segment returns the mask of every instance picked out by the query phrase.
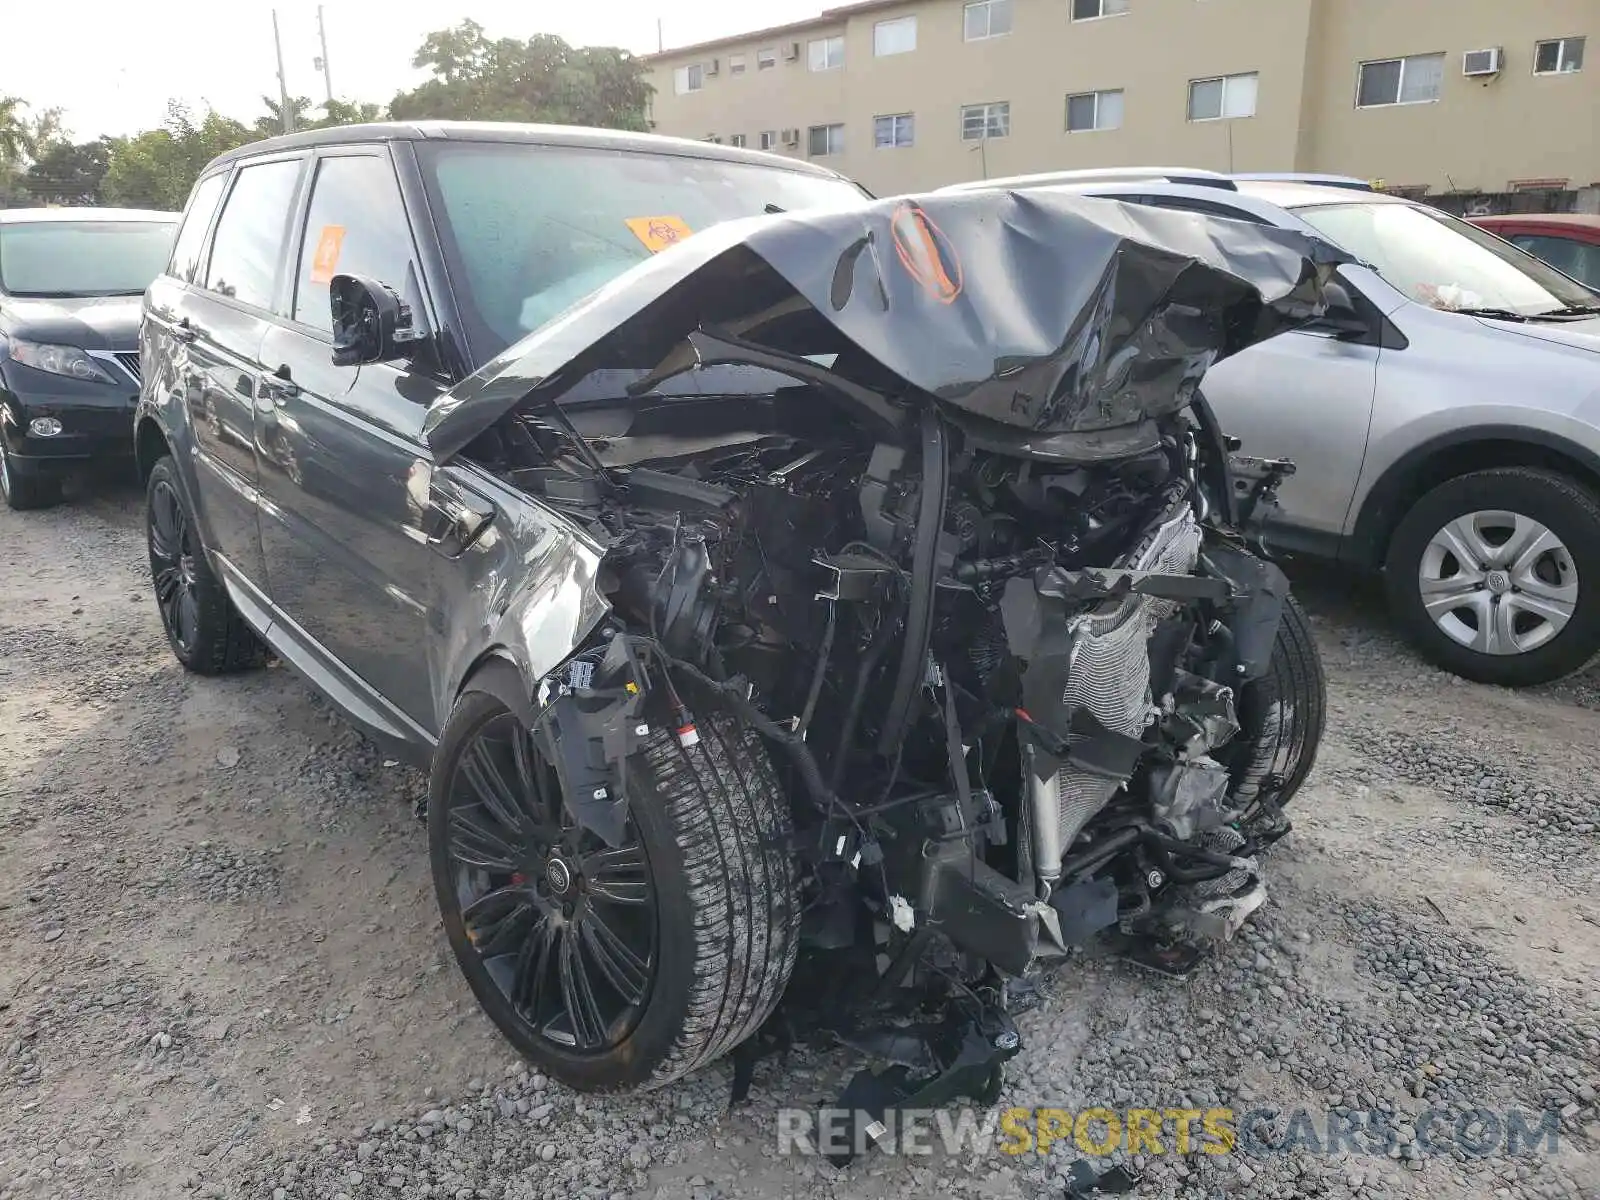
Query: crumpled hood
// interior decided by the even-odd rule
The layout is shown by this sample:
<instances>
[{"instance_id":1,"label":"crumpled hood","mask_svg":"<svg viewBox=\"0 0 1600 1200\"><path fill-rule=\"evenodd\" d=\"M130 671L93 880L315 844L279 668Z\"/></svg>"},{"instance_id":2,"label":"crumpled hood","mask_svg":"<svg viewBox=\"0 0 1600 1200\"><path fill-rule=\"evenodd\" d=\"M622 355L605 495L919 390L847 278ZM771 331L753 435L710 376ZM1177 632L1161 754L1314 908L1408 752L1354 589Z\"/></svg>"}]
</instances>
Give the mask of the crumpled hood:
<instances>
[{"instance_id":1,"label":"crumpled hood","mask_svg":"<svg viewBox=\"0 0 1600 1200\"><path fill-rule=\"evenodd\" d=\"M839 352L834 371L909 400L943 400L955 418L1037 439L1102 437L1183 407L1211 363L1321 314L1323 283L1347 256L1329 244L1298 232L1040 189L946 193L873 201L845 210L805 211L731 222L697 233L613 280L512 347L433 404L423 434L440 462L454 454L511 408L540 394L555 397L598 368L654 369L696 329L721 330L792 353ZM819 328L837 344L819 344Z\"/></svg>"},{"instance_id":2,"label":"crumpled hood","mask_svg":"<svg viewBox=\"0 0 1600 1200\"><path fill-rule=\"evenodd\" d=\"M142 298L138 296L108 296L102 297L49 299L12 297L1 300L7 333L24 340L52 344L68 345L88 350L129 351L137 349Z\"/></svg>"}]
</instances>

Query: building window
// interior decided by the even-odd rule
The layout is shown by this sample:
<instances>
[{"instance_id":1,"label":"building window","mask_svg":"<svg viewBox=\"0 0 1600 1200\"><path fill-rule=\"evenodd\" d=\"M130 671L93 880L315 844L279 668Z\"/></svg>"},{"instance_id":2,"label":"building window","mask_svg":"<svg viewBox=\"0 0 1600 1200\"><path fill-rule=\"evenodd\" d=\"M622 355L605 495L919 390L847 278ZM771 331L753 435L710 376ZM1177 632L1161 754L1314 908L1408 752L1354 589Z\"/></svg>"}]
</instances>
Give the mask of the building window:
<instances>
[{"instance_id":1,"label":"building window","mask_svg":"<svg viewBox=\"0 0 1600 1200\"><path fill-rule=\"evenodd\" d=\"M729 144L734 147L743 148L747 147L747 136L744 134L734 134L729 136Z\"/></svg>"},{"instance_id":2,"label":"building window","mask_svg":"<svg viewBox=\"0 0 1600 1200\"><path fill-rule=\"evenodd\" d=\"M908 113L874 117L874 140L875 148L904 148L914 146L914 115Z\"/></svg>"},{"instance_id":3,"label":"building window","mask_svg":"<svg viewBox=\"0 0 1600 1200\"><path fill-rule=\"evenodd\" d=\"M808 64L811 71L818 72L842 68L844 61L844 37L834 36L810 41L808 47Z\"/></svg>"},{"instance_id":4,"label":"building window","mask_svg":"<svg viewBox=\"0 0 1600 1200\"><path fill-rule=\"evenodd\" d=\"M775 48L769 47L757 50L757 71L770 69L776 67L777 55Z\"/></svg>"},{"instance_id":5,"label":"building window","mask_svg":"<svg viewBox=\"0 0 1600 1200\"><path fill-rule=\"evenodd\" d=\"M1090 20L1128 14L1131 0L1072 0L1072 21Z\"/></svg>"},{"instance_id":6,"label":"building window","mask_svg":"<svg viewBox=\"0 0 1600 1200\"><path fill-rule=\"evenodd\" d=\"M841 123L809 127L808 153L812 157L817 157L841 154L843 150L843 139L844 127Z\"/></svg>"},{"instance_id":7,"label":"building window","mask_svg":"<svg viewBox=\"0 0 1600 1200\"><path fill-rule=\"evenodd\" d=\"M1534 74L1558 74L1573 73L1582 70L1586 38L1582 37L1574 37L1537 42L1536 46Z\"/></svg>"},{"instance_id":8,"label":"building window","mask_svg":"<svg viewBox=\"0 0 1600 1200\"><path fill-rule=\"evenodd\" d=\"M744 55L730 55L729 60L729 71L730 75L739 75L745 73L746 69L746 59Z\"/></svg>"},{"instance_id":9,"label":"building window","mask_svg":"<svg viewBox=\"0 0 1600 1200\"><path fill-rule=\"evenodd\" d=\"M1435 102L1440 98L1445 59L1443 53L1361 63L1359 71L1357 106L1361 108L1405 104Z\"/></svg>"},{"instance_id":10,"label":"building window","mask_svg":"<svg viewBox=\"0 0 1600 1200\"><path fill-rule=\"evenodd\" d=\"M963 17L964 39L968 41L981 40L1010 34L1012 30L1012 18L1013 0L975 0L965 5Z\"/></svg>"},{"instance_id":11,"label":"building window","mask_svg":"<svg viewBox=\"0 0 1600 1200\"><path fill-rule=\"evenodd\" d=\"M1258 73L1253 72L1193 81L1189 85L1188 121L1200 121L1253 117L1257 113Z\"/></svg>"},{"instance_id":12,"label":"building window","mask_svg":"<svg viewBox=\"0 0 1600 1200\"><path fill-rule=\"evenodd\" d=\"M1124 92L1120 89L1069 95L1066 100L1066 128L1068 132L1108 131L1120 128L1122 124L1124 104Z\"/></svg>"},{"instance_id":13,"label":"building window","mask_svg":"<svg viewBox=\"0 0 1600 1200\"><path fill-rule=\"evenodd\" d=\"M777 131L772 130L760 131L759 138L759 148L764 151L770 151L774 149L777 143L778 137Z\"/></svg>"},{"instance_id":14,"label":"building window","mask_svg":"<svg viewBox=\"0 0 1600 1200\"><path fill-rule=\"evenodd\" d=\"M916 50L917 18L913 15L879 22L874 25L873 35L874 55L880 57L905 53Z\"/></svg>"},{"instance_id":15,"label":"building window","mask_svg":"<svg viewBox=\"0 0 1600 1200\"><path fill-rule=\"evenodd\" d=\"M1009 102L988 103L966 106L961 109L961 132L963 140L978 140L1009 137L1010 128L1009 115Z\"/></svg>"},{"instance_id":16,"label":"building window","mask_svg":"<svg viewBox=\"0 0 1600 1200\"><path fill-rule=\"evenodd\" d=\"M693 64L688 66L677 68L675 72L675 90L678 95L700 91L704 86L704 64Z\"/></svg>"}]
</instances>

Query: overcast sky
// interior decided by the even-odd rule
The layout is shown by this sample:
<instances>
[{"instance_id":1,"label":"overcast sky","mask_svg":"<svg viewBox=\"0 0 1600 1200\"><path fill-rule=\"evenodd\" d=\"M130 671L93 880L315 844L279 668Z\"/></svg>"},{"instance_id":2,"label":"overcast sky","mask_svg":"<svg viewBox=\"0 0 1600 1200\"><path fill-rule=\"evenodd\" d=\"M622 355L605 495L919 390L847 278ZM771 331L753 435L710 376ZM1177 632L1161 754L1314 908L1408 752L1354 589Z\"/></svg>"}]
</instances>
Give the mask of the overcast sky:
<instances>
[{"instance_id":1,"label":"overcast sky","mask_svg":"<svg viewBox=\"0 0 1600 1200\"><path fill-rule=\"evenodd\" d=\"M36 109L60 106L71 134L81 140L104 134L128 134L160 124L168 98L179 98L199 109L206 104L248 123L262 113L261 95L277 95L271 13L278 10L289 91L322 102L325 89L312 61L318 54L316 0L165 0L155 5L97 0L2 0L4 37L0 42L0 95L18 95ZM618 44L639 54L655 50L659 16L667 48L814 15L834 0L676 0L323 0L335 95L342 99L384 102L420 78L408 64L426 33L474 18L493 36L527 37L544 31L578 44Z\"/></svg>"}]
</instances>

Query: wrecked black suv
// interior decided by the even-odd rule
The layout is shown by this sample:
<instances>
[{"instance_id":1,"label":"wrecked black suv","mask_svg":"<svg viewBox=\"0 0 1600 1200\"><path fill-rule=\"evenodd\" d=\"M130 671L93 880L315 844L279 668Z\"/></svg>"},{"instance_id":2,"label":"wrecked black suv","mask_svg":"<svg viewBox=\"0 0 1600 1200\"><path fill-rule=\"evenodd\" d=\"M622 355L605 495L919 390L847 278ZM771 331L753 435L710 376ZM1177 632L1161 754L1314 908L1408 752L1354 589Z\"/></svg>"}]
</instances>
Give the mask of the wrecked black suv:
<instances>
[{"instance_id":1,"label":"wrecked black suv","mask_svg":"<svg viewBox=\"0 0 1600 1200\"><path fill-rule=\"evenodd\" d=\"M668 139L574 130L451 125L356 127L273 140L218 159L194 188L170 271L148 292L139 440L156 599L175 654L200 673L246 668L270 650L302 672L368 733L432 772L427 814L434 879L450 944L485 1011L516 1046L576 1088L656 1087L738 1047L736 1087L747 1086L765 1032L820 1027L896 1068L858 1078L847 1098L868 1127L892 1105L995 1092L1034 967L1101 936L1163 971L1189 970L1208 939L1227 938L1265 897L1258 851L1287 828L1280 808L1309 771L1323 724L1322 674L1304 617L1248 537L1289 463L1238 479L1198 386L1210 363L1317 315L1336 251L1291 232L1032 190L873 201L837 175L769 156Z\"/></svg>"}]
</instances>

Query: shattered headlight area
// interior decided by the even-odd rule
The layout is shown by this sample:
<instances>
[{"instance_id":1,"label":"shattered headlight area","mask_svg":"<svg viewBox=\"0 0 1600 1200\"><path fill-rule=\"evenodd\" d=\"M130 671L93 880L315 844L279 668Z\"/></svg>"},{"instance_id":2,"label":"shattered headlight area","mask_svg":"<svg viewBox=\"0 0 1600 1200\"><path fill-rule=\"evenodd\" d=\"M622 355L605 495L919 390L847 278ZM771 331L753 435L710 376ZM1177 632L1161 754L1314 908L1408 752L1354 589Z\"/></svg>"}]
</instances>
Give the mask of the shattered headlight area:
<instances>
[{"instance_id":1,"label":"shattered headlight area","mask_svg":"<svg viewBox=\"0 0 1600 1200\"><path fill-rule=\"evenodd\" d=\"M748 1088L759 1053L820 1030L888 1067L856 1076L840 1099L868 1137L888 1109L996 1097L1004 1064L1022 1045L1012 1018L1040 966L1104 937L1152 970L1192 970L1208 942L1229 938L1266 897L1259 852L1288 829L1280 808L1311 768L1324 717L1321 669L1284 575L1251 545L1291 464L1270 462L1241 488L1228 468L1228 443L1197 388L1208 364L1314 315L1336 254L1291 233L1059 196L975 194L816 216L798 214L692 239L557 324L430 418L430 428L607 547L597 583L611 614L540 696L559 733L565 784L587 826L614 844L638 791L628 775L652 726L690 735L713 714L759 736L741 774L778 780L789 819L783 842L794 863L800 963L778 1012L735 1052L735 1093Z\"/></svg>"}]
</instances>

